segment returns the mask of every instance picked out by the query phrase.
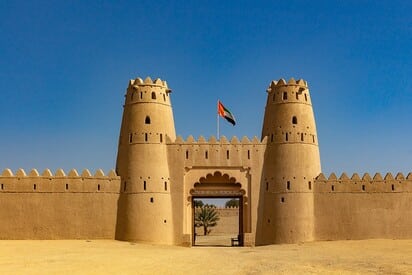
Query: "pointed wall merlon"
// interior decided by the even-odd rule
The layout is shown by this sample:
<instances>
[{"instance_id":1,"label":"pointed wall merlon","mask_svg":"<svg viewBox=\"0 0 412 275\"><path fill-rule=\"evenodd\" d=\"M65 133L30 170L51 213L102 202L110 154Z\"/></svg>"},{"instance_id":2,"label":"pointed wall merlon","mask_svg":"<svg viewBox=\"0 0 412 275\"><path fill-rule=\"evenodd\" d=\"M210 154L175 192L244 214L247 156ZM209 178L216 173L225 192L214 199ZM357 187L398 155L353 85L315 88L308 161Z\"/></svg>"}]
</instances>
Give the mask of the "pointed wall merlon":
<instances>
[{"instance_id":1,"label":"pointed wall merlon","mask_svg":"<svg viewBox=\"0 0 412 275\"><path fill-rule=\"evenodd\" d=\"M116 179L120 177L113 171L115 170L110 170L106 176L102 169L97 169L94 175L94 177L88 169L84 169L80 175L79 174L76 169L71 169L67 175L66 174L63 169L57 169L53 176L53 174L50 169L46 169L40 174L37 169L33 169L27 174L25 170L21 168L17 170L15 174L13 174L12 170L8 168L5 168L0 176L1 177L5 177L28 178L32 177L55 178L105 178Z\"/></svg>"},{"instance_id":2,"label":"pointed wall merlon","mask_svg":"<svg viewBox=\"0 0 412 275\"><path fill-rule=\"evenodd\" d=\"M362 192L366 193L370 192L374 193L379 192L385 193L394 192L412 192L412 173L409 173L406 178L400 171L394 178L392 173L386 173L384 177L379 173L375 173L372 179L369 173L365 173L361 178L358 173L354 173L350 178L344 171L338 179L335 173L331 173L328 177L321 172L315 179L315 188L314 192L327 192L331 193L338 192Z\"/></svg>"},{"instance_id":3,"label":"pointed wall merlon","mask_svg":"<svg viewBox=\"0 0 412 275\"><path fill-rule=\"evenodd\" d=\"M92 177L92 176L89 170L88 169L84 169L82 172L81 176L84 178L88 178Z\"/></svg>"},{"instance_id":4,"label":"pointed wall merlon","mask_svg":"<svg viewBox=\"0 0 412 275\"><path fill-rule=\"evenodd\" d=\"M120 177L116 175L115 170L110 170L106 177L102 170L98 169L93 177L88 169L84 169L80 176L76 169L70 170L67 175L62 169L58 169L53 176L49 168L47 169L40 175L36 169L32 169L28 175L23 169L18 169L14 175L10 169L5 169L0 177L0 185L1 183L0 193L45 193L53 195L55 192L56 195L66 193L75 193L79 194L84 193L105 193L118 194L120 191Z\"/></svg>"},{"instance_id":5,"label":"pointed wall merlon","mask_svg":"<svg viewBox=\"0 0 412 275\"><path fill-rule=\"evenodd\" d=\"M203 208L212 208L218 210L235 210L233 211L239 210L239 207L237 206L232 206L228 207L222 206L196 206L195 209L197 210L201 210Z\"/></svg>"},{"instance_id":6,"label":"pointed wall merlon","mask_svg":"<svg viewBox=\"0 0 412 275\"><path fill-rule=\"evenodd\" d=\"M26 177L27 176L25 171L23 171L25 170L21 168L17 170L16 175L18 177Z\"/></svg>"},{"instance_id":7,"label":"pointed wall merlon","mask_svg":"<svg viewBox=\"0 0 412 275\"><path fill-rule=\"evenodd\" d=\"M400 172L398 173L397 174L395 178L397 180L405 180L405 179L404 175Z\"/></svg>"},{"instance_id":8,"label":"pointed wall merlon","mask_svg":"<svg viewBox=\"0 0 412 275\"><path fill-rule=\"evenodd\" d=\"M350 180L346 173L344 171L339 178L339 180L343 181L347 181Z\"/></svg>"},{"instance_id":9,"label":"pointed wall merlon","mask_svg":"<svg viewBox=\"0 0 412 275\"><path fill-rule=\"evenodd\" d=\"M230 140L225 136L221 136L218 141L215 136L210 136L207 141L204 136L199 136L197 140L190 134L185 141L181 136L177 136L175 141L173 143L170 139L166 141L168 144L185 145L195 145L193 144L202 145L265 145L267 140L266 137L261 141L255 136L251 139L245 136L243 136L240 140L237 136L233 136Z\"/></svg>"}]
</instances>

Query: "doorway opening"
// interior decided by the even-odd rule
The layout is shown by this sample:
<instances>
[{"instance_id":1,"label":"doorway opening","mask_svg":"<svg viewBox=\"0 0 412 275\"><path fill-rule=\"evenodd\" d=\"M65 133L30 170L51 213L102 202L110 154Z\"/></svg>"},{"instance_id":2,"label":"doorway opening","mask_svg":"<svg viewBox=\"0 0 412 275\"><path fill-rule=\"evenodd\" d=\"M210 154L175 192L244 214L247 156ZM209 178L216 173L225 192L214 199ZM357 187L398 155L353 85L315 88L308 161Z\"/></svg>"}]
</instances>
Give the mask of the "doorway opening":
<instances>
[{"instance_id":1,"label":"doorway opening","mask_svg":"<svg viewBox=\"0 0 412 275\"><path fill-rule=\"evenodd\" d=\"M239 246L243 246L243 210L241 206L243 205L243 196L215 197L217 196L192 196L192 206L193 212L192 229L193 235L192 246L218 246L222 247Z\"/></svg>"}]
</instances>

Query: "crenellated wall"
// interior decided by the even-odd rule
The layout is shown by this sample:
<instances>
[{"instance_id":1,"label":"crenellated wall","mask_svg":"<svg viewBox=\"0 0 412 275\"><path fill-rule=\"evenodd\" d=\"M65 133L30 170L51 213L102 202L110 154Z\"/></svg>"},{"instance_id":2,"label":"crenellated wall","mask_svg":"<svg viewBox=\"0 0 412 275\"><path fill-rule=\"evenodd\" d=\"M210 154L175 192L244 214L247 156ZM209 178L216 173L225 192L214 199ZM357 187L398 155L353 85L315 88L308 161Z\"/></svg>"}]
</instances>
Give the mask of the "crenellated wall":
<instances>
[{"instance_id":1,"label":"crenellated wall","mask_svg":"<svg viewBox=\"0 0 412 275\"><path fill-rule=\"evenodd\" d=\"M316 179L313 186L314 192L315 240L324 240L360 239L377 238L412 238L412 172L405 178L402 173L398 173L394 178L390 172L383 177L378 172L372 177L367 173L361 177L355 173L349 178L344 172L338 179L333 172L327 179L322 173Z\"/></svg>"},{"instance_id":2,"label":"crenellated wall","mask_svg":"<svg viewBox=\"0 0 412 275\"><path fill-rule=\"evenodd\" d=\"M20 168L15 174L7 168L0 176L0 239L97 239L101 238L192 246L195 229L193 224L194 198L238 198L240 206L235 215L226 215L230 221L225 224L235 231L239 229L241 243L247 246L281 243L293 243L317 240L363 239L372 238L412 238L412 173L405 176L399 173L394 177L389 173L383 177L379 174L358 176L355 172L350 178L344 173L338 178L333 172L327 179L321 172L319 149L315 119L307 81L293 79L272 81L268 87L261 139L215 137L194 139L191 135L185 140L176 136L171 99L171 92L165 80L148 78L130 80L125 96L124 108L119 137L116 173L112 170L106 176L100 169L93 175L86 169L80 174L74 169L67 174L59 168L54 175L47 168L41 175L34 169L27 174ZM234 230L236 222L239 228Z\"/></svg>"},{"instance_id":3,"label":"crenellated wall","mask_svg":"<svg viewBox=\"0 0 412 275\"><path fill-rule=\"evenodd\" d=\"M247 137L243 137L240 141L236 136L232 137L230 141L223 135L218 141L213 135L207 140L201 136L196 140L190 135L185 142L179 135L174 142L168 139L168 145L175 145L173 146L169 146L168 154L177 154L177 156L183 164L184 167L198 166L243 167L250 167L256 159L261 157L266 145L266 141L259 141L256 136L251 140Z\"/></svg>"},{"instance_id":4,"label":"crenellated wall","mask_svg":"<svg viewBox=\"0 0 412 275\"><path fill-rule=\"evenodd\" d=\"M223 136L218 140L212 135L208 140L201 136L196 140L190 135L185 141L179 135L175 140L167 139L168 151L168 159L175 220L180 221L175 230L177 239L184 245L189 245L192 234L192 206L191 199L193 190L225 190L232 191L237 190L243 193L243 206L242 221L245 245L254 245L255 240L260 190L261 172L266 145L266 139L260 141L255 137L251 139L244 137L240 140L235 136L229 140Z\"/></svg>"},{"instance_id":5,"label":"crenellated wall","mask_svg":"<svg viewBox=\"0 0 412 275\"><path fill-rule=\"evenodd\" d=\"M10 169L5 169L0 177L0 239L113 239L115 232L116 216L120 185L120 178L112 170L106 176L101 169L93 175L86 169L79 175L77 171L73 169L66 175L64 171L60 169L53 175L48 168L41 175L34 169L28 174L21 168L14 175Z\"/></svg>"}]
</instances>

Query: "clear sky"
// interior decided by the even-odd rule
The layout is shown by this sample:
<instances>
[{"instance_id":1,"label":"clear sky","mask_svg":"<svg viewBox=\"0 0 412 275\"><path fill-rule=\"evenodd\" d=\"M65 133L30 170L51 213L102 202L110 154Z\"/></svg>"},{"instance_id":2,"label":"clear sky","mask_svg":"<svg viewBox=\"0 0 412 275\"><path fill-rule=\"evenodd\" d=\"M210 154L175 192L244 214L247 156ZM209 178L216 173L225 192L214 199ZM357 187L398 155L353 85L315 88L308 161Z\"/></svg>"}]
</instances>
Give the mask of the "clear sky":
<instances>
[{"instance_id":1,"label":"clear sky","mask_svg":"<svg viewBox=\"0 0 412 275\"><path fill-rule=\"evenodd\" d=\"M37 168L41 173L45 168L58 169L109 169L114 168L124 95L129 79L147 76L165 78L171 88L177 135L210 136L216 134L216 102L219 98L235 114L238 124L234 127L221 120L221 134L228 136L260 136L267 87L272 79L304 78L309 84L317 122L322 166L324 172L404 172L412 171L412 1L216 1L31 1L1 0L0 5L0 169Z\"/></svg>"}]
</instances>

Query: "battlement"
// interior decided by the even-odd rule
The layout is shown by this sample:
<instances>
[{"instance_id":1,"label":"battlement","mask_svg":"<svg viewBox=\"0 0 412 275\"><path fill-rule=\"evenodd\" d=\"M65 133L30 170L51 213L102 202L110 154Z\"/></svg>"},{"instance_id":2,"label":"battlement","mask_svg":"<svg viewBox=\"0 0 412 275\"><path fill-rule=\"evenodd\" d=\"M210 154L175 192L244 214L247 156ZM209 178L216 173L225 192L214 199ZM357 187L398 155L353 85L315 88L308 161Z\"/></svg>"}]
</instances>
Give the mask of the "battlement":
<instances>
[{"instance_id":1,"label":"battlement","mask_svg":"<svg viewBox=\"0 0 412 275\"><path fill-rule=\"evenodd\" d=\"M266 145L267 141L267 140L266 136L261 142L255 135L251 140L247 137L245 136L244 135L240 141L236 136L231 137L230 142L225 136L221 136L221 137L218 141L215 136L211 135L207 141L203 136L199 136L197 140L191 135L190 136L189 135L185 141L181 136L177 136L176 140L175 141L169 140L171 139L167 136L167 144L188 145L196 144L201 145L237 145Z\"/></svg>"},{"instance_id":2,"label":"battlement","mask_svg":"<svg viewBox=\"0 0 412 275\"><path fill-rule=\"evenodd\" d=\"M130 80L129 83L129 89L130 87L139 86L157 86L162 87L167 89L168 87L167 82L158 78L157 78L154 80L153 81L150 77L146 77L146 79L144 80L138 77L138 78Z\"/></svg>"},{"instance_id":3,"label":"battlement","mask_svg":"<svg viewBox=\"0 0 412 275\"><path fill-rule=\"evenodd\" d=\"M308 88L308 85L306 81L302 79L296 80L294 78L290 78L289 81L286 82L286 80L282 78L277 81L273 80L270 84L267 90L267 92L269 92L277 88L285 86L300 86L304 88Z\"/></svg>"},{"instance_id":4,"label":"battlement","mask_svg":"<svg viewBox=\"0 0 412 275\"><path fill-rule=\"evenodd\" d=\"M251 139L244 137L240 140L235 136L229 140L223 135L218 141L215 136L211 136L207 141L202 135L197 140L192 136L190 136L185 140L179 135L174 142L168 136L167 139L168 155L172 158L173 155L173 163L179 162L184 167L189 169L192 167L235 167L240 168L253 167L258 170L262 161L266 147L267 139L266 137L260 142L256 136Z\"/></svg>"},{"instance_id":5,"label":"battlement","mask_svg":"<svg viewBox=\"0 0 412 275\"><path fill-rule=\"evenodd\" d=\"M340 177L338 178L335 173L331 173L328 178L322 173L315 178L315 192L364 192L368 193L372 192L412 192L412 173L409 173L406 177L401 173L397 173L395 177L390 173L387 173L383 178L380 173L376 173L372 178L369 173L364 173L361 178L356 172L350 178L346 173L342 173Z\"/></svg>"},{"instance_id":6,"label":"battlement","mask_svg":"<svg viewBox=\"0 0 412 275\"><path fill-rule=\"evenodd\" d=\"M27 174L24 169L18 169L15 174L9 169L5 169L0 176L0 192L41 192L87 192L101 192L118 193L120 188L120 178L112 169L106 176L101 169L97 170L93 176L88 169L84 169L80 175L75 168L71 170L66 174L62 169L58 169L53 175L50 169L45 169L41 175L36 169L33 169Z\"/></svg>"},{"instance_id":7,"label":"battlement","mask_svg":"<svg viewBox=\"0 0 412 275\"><path fill-rule=\"evenodd\" d=\"M21 168L17 170L15 174L13 174L12 170L8 168L5 168L0 176L0 178L12 177L16 177L20 178L25 177L39 177L54 178L52 177L60 178L64 177L71 178L75 177L88 178L102 178L117 179L121 178L115 174L117 173L113 170L110 170L106 176L102 169L97 169L93 177L88 169L84 169L80 175L79 174L76 169L71 169L66 177L66 174L63 169L57 169L53 176L51 169L45 169L41 175L39 173L37 169L33 169L27 174L24 169Z\"/></svg>"},{"instance_id":8,"label":"battlement","mask_svg":"<svg viewBox=\"0 0 412 275\"><path fill-rule=\"evenodd\" d=\"M214 206L207 205L203 206L196 206L195 209L198 210L202 209L203 208L213 208L217 210L239 210L239 206L228 206L230 207L222 206Z\"/></svg>"}]
</instances>

